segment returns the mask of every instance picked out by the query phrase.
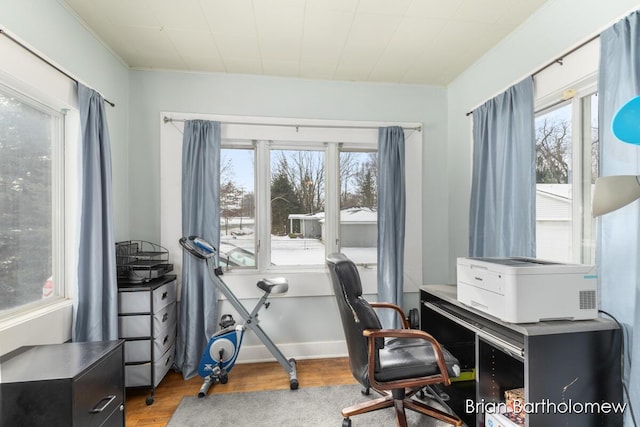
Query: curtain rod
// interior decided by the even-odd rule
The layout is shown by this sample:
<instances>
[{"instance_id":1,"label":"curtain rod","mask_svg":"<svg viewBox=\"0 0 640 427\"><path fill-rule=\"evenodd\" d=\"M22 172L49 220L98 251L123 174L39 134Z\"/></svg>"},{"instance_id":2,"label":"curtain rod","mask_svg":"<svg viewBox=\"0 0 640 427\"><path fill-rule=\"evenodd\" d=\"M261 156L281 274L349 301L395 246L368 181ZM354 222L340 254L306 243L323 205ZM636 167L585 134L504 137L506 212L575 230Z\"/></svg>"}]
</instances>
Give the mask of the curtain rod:
<instances>
[{"instance_id":1,"label":"curtain rod","mask_svg":"<svg viewBox=\"0 0 640 427\"><path fill-rule=\"evenodd\" d=\"M9 34L4 30L0 28L0 34L3 35L13 42L21 47L48 65L74 82L78 83L78 80L67 73L60 68L49 61L27 46ZM114 107L116 107L114 103L108 100L103 97L103 101Z\"/></svg>"},{"instance_id":2,"label":"curtain rod","mask_svg":"<svg viewBox=\"0 0 640 427\"><path fill-rule=\"evenodd\" d=\"M600 33L594 36L583 42L577 46L566 52L562 55L556 58L552 61L548 63L531 74L532 78L533 77L555 64L563 65L563 59L568 56L600 37ZM473 110L466 113L466 117L472 114Z\"/></svg>"},{"instance_id":3,"label":"curtain rod","mask_svg":"<svg viewBox=\"0 0 640 427\"><path fill-rule=\"evenodd\" d=\"M292 127L296 128L296 132L300 128L323 128L346 129L377 129L380 127L374 126L338 125L327 125L287 124L266 123L246 122L231 122L225 121L220 123L235 125L246 125L265 126L288 127ZM185 122L185 119L176 119L165 116L163 119L163 123L174 122ZM405 130L414 130L421 131L423 127L420 126L416 127L401 127Z\"/></svg>"}]
</instances>

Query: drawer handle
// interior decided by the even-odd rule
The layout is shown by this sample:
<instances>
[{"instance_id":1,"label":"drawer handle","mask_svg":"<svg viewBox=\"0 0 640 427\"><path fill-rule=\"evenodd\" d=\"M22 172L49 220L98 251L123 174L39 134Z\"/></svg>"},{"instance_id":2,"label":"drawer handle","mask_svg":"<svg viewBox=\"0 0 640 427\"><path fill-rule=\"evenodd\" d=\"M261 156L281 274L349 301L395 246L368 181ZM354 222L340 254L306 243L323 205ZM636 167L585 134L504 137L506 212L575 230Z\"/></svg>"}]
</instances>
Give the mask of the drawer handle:
<instances>
[{"instance_id":1,"label":"drawer handle","mask_svg":"<svg viewBox=\"0 0 640 427\"><path fill-rule=\"evenodd\" d=\"M163 293L161 299L163 300L167 298L168 294L168 292L166 291L164 292Z\"/></svg>"},{"instance_id":2,"label":"drawer handle","mask_svg":"<svg viewBox=\"0 0 640 427\"><path fill-rule=\"evenodd\" d=\"M105 397L98 402L94 408L89 411L89 412L93 414L102 412L116 399L116 395L113 395ZM98 407L99 406L101 402L105 402L102 406Z\"/></svg>"},{"instance_id":3,"label":"drawer handle","mask_svg":"<svg viewBox=\"0 0 640 427\"><path fill-rule=\"evenodd\" d=\"M167 336L166 335L163 341L163 344L166 344L168 340L169 337Z\"/></svg>"},{"instance_id":4,"label":"drawer handle","mask_svg":"<svg viewBox=\"0 0 640 427\"><path fill-rule=\"evenodd\" d=\"M167 313L165 313L162 318L162 323L166 322L169 317L169 314Z\"/></svg>"}]
</instances>

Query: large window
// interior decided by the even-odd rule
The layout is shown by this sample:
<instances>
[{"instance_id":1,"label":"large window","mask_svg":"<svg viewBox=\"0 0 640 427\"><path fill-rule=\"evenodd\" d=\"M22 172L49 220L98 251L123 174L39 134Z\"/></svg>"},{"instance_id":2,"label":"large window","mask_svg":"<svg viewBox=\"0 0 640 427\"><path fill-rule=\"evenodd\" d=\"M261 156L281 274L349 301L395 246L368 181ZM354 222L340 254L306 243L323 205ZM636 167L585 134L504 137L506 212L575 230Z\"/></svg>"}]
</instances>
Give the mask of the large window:
<instances>
[{"instance_id":1,"label":"large window","mask_svg":"<svg viewBox=\"0 0 640 427\"><path fill-rule=\"evenodd\" d=\"M219 121L221 125L221 171L220 258L226 282L240 298L256 297L256 281L273 275L286 277L291 284L287 296L331 295L326 270L326 255L342 251L358 265L365 293L375 293L377 284L377 168L378 127L393 124L374 122L230 116L163 112L174 121L163 121L161 128L161 245L178 255L173 257L174 273L182 274L182 249L178 243L181 236L181 158L183 135L179 120L200 119ZM411 182L406 188L406 222L411 225L411 232L405 236L405 291L416 292L423 281L423 270L431 270L441 263L436 252L424 262L423 249L423 136L419 123L392 123L405 127L406 173ZM445 209L435 208L429 211L432 218L446 217ZM438 236L442 228L428 227L429 235Z\"/></svg>"},{"instance_id":2,"label":"large window","mask_svg":"<svg viewBox=\"0 0 640 427\"><path fill-rule=\"evenodd\" d=\"M377 263L377 154L374 148L343 148L341 143L281 143L270 141L223 141L221 168L221 264L228 269L267 269L294 267L324 266L327 253L340 249L358 264L369 266ZM255 191L255 182L263 194Z\"/></svg>"},{"instance_id":3,"label":"large window","mask_svg":"<svg viewBox=\"0 0 640 427\"><path fill-rule=\"evenodd\" d=\"M47 299L51 299L60 294L63 265L62 254L63 243L62 186L63 155L62 144L63 115L4 86L0 86L0 316Z\"/></svg>"},{"instance_id":4,"label":"large window","mask_svg":"<svg viewBox=\"0 0 640 427\"><path fill-rule=\"evenodd\" d=\"M540 110L536 117L536 147L537 151L536 166L536 225L537 257L562 262L593 263L595 248L595 223L591 216L591 198L593 184L598 175L598 142L597 93L586 91L571 99L549 108Z\"/></svg>"}]
</instances>

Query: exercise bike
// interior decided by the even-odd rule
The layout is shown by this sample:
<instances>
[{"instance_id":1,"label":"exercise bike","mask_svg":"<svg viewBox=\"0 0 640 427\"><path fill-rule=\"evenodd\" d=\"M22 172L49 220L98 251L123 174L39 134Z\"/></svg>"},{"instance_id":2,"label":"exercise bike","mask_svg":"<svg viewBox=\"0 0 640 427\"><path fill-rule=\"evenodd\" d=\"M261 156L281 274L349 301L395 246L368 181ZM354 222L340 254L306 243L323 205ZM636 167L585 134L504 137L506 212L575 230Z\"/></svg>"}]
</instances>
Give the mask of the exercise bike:
<instances>
[{"instance_id":1,"label":"exercise bike","mask_svg":"<svg viewBox=\"0 0 640 427\"><path fill-rule=\"evenodd\" d=\"M258 314L262 307L268 308L270 303L265 302L270 294L280 294L288 291L288 283L285 278L261 279L256 286L264 293L250 314L221 278L223 274L222 270L217 264L216 249L203 239L195 236L183 237L179 240L180 245L193 256L206 262L208 271L214 284L225 296L244 320L244 324L236 325L231 315L226 314L221 317L220 325L222 329L211 336L201 359L198 370L199 375L205 379L199 391L198 397L206 396L210 387L217 381L224 385L228 380L228 373L233 367L239 353L245 330L249 329L254 332L289 375L290 389L295 391L299 385L297 376L295 359L287 359L259 325Z\"/></svg>"}]
</instances>

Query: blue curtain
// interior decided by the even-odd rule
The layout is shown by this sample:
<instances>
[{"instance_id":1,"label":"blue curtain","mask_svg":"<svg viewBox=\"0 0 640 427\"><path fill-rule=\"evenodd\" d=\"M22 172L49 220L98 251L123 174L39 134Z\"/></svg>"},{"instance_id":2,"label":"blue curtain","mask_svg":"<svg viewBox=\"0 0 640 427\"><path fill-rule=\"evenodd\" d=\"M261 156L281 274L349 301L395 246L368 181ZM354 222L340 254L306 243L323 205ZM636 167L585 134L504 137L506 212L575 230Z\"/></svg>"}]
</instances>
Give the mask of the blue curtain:
<instances>
[{"instance_id":1,"label":"blue curtain","mask_svg":"<svg viewBox=\"0 0 640 427\"><path fill-rule=\"evenodd\" d=\"M221 139L219 122L196 120L187 120L184 125L182 161L182 236L196 235L203 238L218 249L220 240L220 177L220 155ZM218 293L207 270L205 262L183 252L182 281L175 363L185 379L195 376L198 370L198 365L209 338L216 331L218 314Z\"/></svg>"},{"instance_id":2,"label":"blue curtain","mask_svg":"<svg viewBox=\"0 0 640 427\"><path fill-rule=\"evenodd\" d=\"M470 211L470 228L469 255L474 257L489 256L535 256L535 158L534 95L533 78L531 77L513 86L500 95L488 101L473 112L473 166Z\"/></svg>"},{"instance_id":3,"label":"blue curtain","mask_svg":"<svg viewBox=\"0 0 640 427\"><path fill-rule=\"evenodd\" d=\"M613 315L622 323L627 341L628 358L625 355L625 380L630 389L630 400L637 406L640 401L640 367L636 366L640 360L640 205L636 202L599 218L599 233L597 241L597 263L599 270L601 305L602 309ZM602 33L600 39L601 47L599 73L599 97L600 175L640 175L640 147L624 143L616 139L611 131L611 122L616 111L632 97L640 95L640 12L635 12ZM629 410L625 418L625 425L631 425ZM632 367L631 360L637 364Z\"/></svg>"},{"instance_id":4,"label":"blue curtain","mask_svg":"<svg viewBox=\"0 0 640 427\"><path fill-rule=\"evenodd\" d=\"M406 197L405 192L405 144L403 128L396 126L379 128L378 149L378 240L377 267L378 301L389 302L402 306L403 300L403 275ZM396 328L400 326L397 316L388 310L380 312L380 319L383 326L387 328Z\"/></svg>"},{"instance_id":5,"label":"blue curtain","mask_svg":"<svg viewBox=\"0 0 640 427\"><path fill-rule=\"evenodd\" d=\"M109 136L103 97L99 93L78 83L77 88L81 127L81 181L78 267L77 288L74 296L72 340L77 342L111 340L118 338L117 278L115 258L115 246L112 198L112 172Z\"/></svg>"}]
</instances>

